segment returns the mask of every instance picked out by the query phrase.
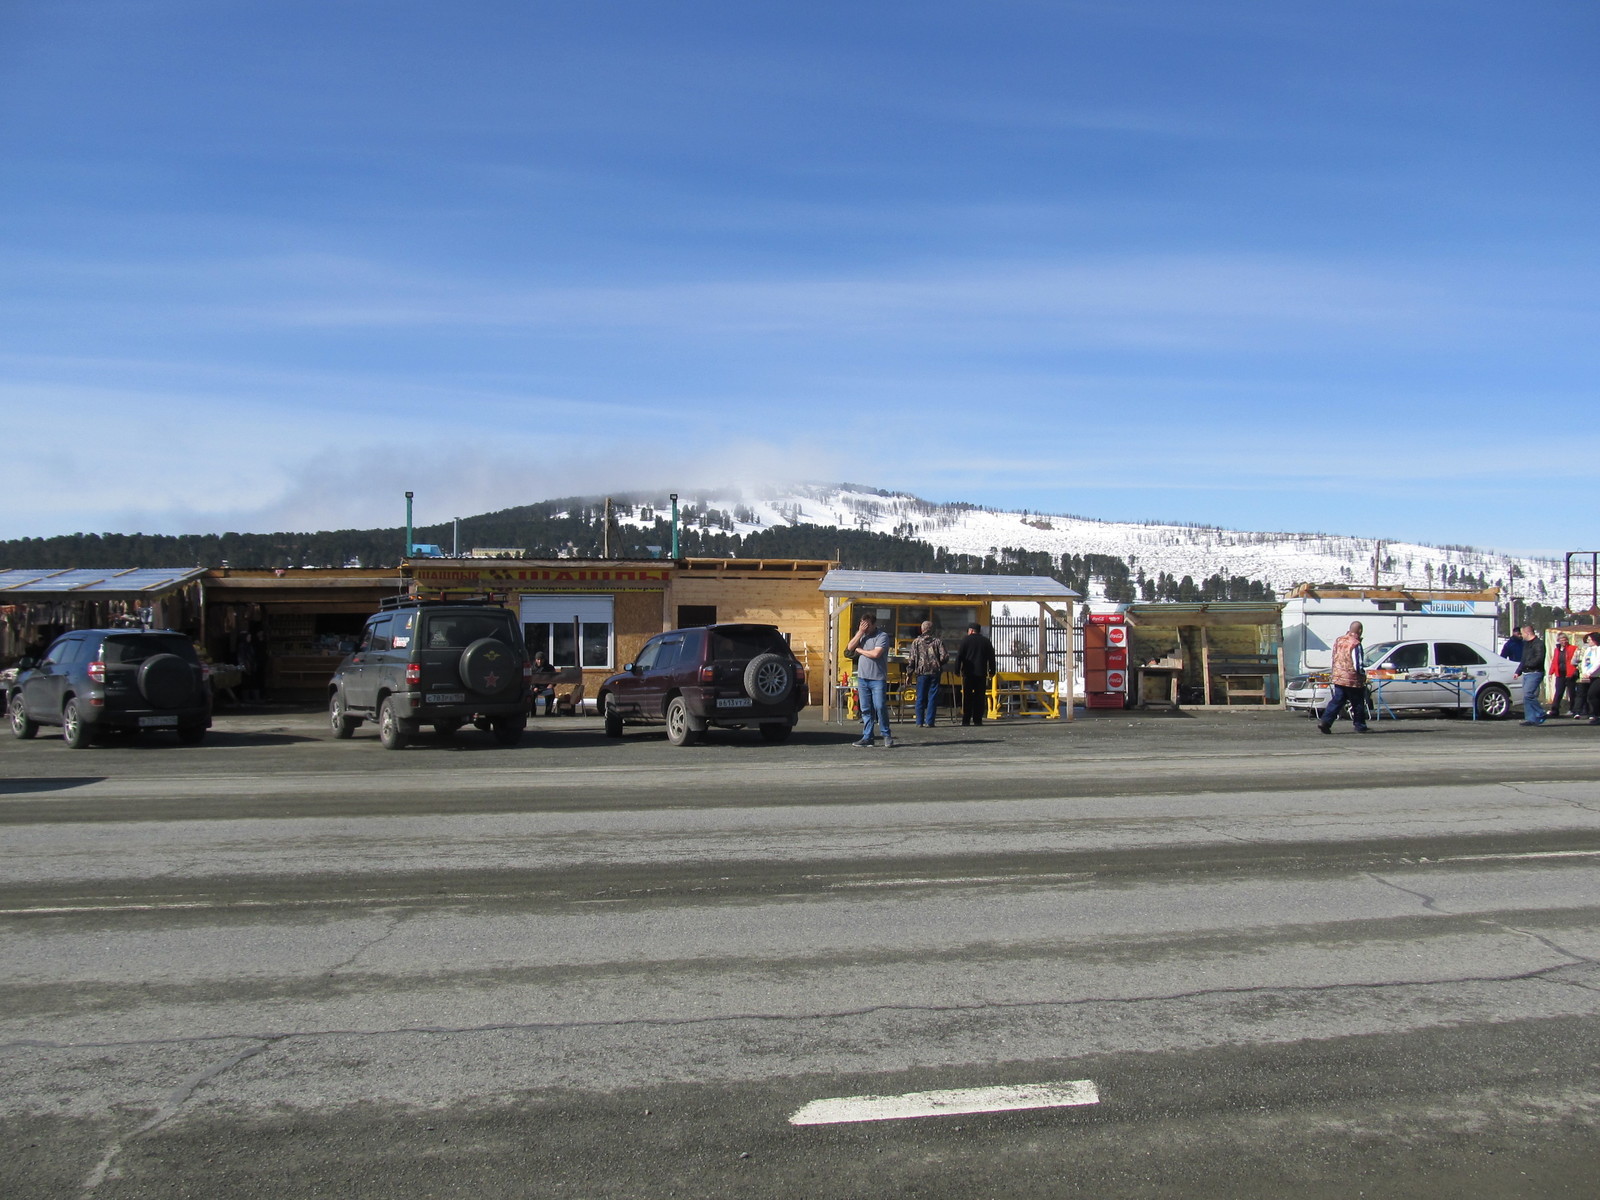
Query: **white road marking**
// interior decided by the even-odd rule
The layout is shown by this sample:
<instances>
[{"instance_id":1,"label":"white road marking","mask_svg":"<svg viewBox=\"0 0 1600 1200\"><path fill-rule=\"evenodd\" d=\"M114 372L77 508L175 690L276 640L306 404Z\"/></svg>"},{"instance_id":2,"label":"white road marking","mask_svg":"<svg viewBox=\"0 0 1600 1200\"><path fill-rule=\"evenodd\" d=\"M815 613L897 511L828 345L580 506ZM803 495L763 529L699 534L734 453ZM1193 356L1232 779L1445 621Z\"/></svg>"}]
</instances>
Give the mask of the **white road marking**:
<instances>
[{"instance_id":1,"label":"white road marking","mask_svg":"<svg viewBox=\"0 0 1600 1200\"><path fill-rule=\"evenodd\" d=\"M811 1125L905 1119L930 1116L968 1114L1097 1104L1100 1096L1092 1080L1079 1080L1053 1083L1002 1086L912 1093L895 1096L868 1095L818 1100L806 1104L789 1118L790 1125Z\"/></svg>"},{"instance_id":2,"label":"white road marking","mask_svg":"<svg viewBox=\"0 0 1600 1200\"><path fill-rule=\"evenodd\" d=\"M1506 853L1462 856L1449 856L1431 860L1438 863L1457 862L1477 862L1600 857L1600 850L1573 850L1565 851Z\"/></svg>"},{"instance_id":3,"label":"white road marking","mask_svg":"<svg viewBox=\"0 0 1600 1200\"><path fill-rule=\"evenodd\" d=\"M830 884L830 888L835 890L969 884L1039 884L1055 881L1080 881L1092 878L1092 873L1085 872L1023 875L1019 874L1010 875L936 877L850 881ZM813 879L820 876L808 876Z\"/></svg>"}]
</instances>

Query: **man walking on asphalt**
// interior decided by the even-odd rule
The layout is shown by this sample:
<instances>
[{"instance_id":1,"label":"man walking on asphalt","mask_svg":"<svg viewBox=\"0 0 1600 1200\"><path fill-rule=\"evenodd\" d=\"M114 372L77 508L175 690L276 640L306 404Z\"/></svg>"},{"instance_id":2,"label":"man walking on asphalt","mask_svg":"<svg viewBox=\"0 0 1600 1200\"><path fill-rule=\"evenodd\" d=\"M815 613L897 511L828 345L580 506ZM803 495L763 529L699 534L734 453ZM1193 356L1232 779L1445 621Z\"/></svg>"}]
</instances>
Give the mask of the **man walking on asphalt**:
<instances>
[{"instance_id":1,"label":"man walking on asphalt","mask_svg":"<svg viewBox=\"0 0 1600 1200\"><path fill-rule=\"evenodd\" d=\"M982 634L977 623L973 622L968 625L968 632L958 648L956 665L962 677L963 726L982 724L987 705L988 678L995 673L996 657L994 647L988 638Z\"/></svg>"},{"instance_id":2,"label":"man walking on asphalt","mask_svg":"<svg viewBox=\"0 0 1600 1200\"><path fill-rule=\"evenodd\" d=\"M846 654L855 656L857 664L857 696L863 724L862 738L853 745L870 748L873 744L875 722L881 732L883 748L893 747L888 716L886 684L890 634L877 628L876 615L870 612L862 615L857 632L845 648Z\"/></svg>"},{"instance_id":3,"label":"man walking on asphalt","mask_svg":"<svg viewBox=\"0 0 1600 1200\"><path fill-rule=\"evenodd\" d=\"M1353 727L1357 733L1368 733L1366 695L1367 676L1365 671L1362 643L1363 625L1359 621L1350 623L1348 632L1336 639L1332 652L1331 686L1329 699L1318 722L1319 731L1324 734L1330 734L1332 724L1339 716L1346 701L1349 703Z\"/></svg>"},{"instance_id":4,"label":"man walking on asphalt","mask_svg":"<svg viewBox=\"0 0 1600 1200\"><path fill-rule=\"evenodd\" d=\"M1547 719L1539 698L1544 675L1545 659L1544 644L1532 625L1524 625L1522 629L1523 655L1517 673L1522 679L1524 718L1520 723L1525 726L1542 725Z\"/></svg>"}]
</instances>

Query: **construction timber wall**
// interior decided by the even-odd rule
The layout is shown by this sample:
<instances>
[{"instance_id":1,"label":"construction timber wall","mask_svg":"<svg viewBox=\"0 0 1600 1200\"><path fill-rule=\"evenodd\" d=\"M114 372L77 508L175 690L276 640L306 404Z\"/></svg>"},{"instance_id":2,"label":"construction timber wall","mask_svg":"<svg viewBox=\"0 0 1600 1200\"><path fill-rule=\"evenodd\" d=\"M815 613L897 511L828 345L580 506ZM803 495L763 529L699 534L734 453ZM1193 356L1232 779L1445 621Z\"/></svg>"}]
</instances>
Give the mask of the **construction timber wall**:
<instances>
[{"instance_id":1,"label":"construction timber wall","mask_svg":"<svg viewBox=\"0 0 1600 1200\"><path fill-rule=\"evenodd\" d=\"M821 704L828 674L826 658L826 599L818 589L821 580L833 564L824 561L688 559L680 562L669 586L666 620L675 625L681 607L715 608L715 621L771 623L789 635L791 647L806 669L811 703Z\"/></svg>"}]
</instances>

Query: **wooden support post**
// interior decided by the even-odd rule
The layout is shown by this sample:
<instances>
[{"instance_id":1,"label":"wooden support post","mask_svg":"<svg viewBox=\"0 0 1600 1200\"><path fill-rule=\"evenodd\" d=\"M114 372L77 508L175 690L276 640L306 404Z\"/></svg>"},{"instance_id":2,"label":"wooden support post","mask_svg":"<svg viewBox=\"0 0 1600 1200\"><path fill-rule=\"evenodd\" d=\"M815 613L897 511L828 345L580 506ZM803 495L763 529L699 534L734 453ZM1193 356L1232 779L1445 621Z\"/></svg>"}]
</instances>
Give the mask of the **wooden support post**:
<instances>
[{"instance_id":1,"label":"wooden support post","mask_svg":"<svg viewBox=\"0 0 1600 1200\"><path fill-rule=\"evenodd\" d=\"M1203 624L1200 628L1201 635L1203 699L1205 705L1209 707L1212 703L1211 684L1211 677L1209 667L1209 640L1207 627Z\"/></svg>"}]
</instances>

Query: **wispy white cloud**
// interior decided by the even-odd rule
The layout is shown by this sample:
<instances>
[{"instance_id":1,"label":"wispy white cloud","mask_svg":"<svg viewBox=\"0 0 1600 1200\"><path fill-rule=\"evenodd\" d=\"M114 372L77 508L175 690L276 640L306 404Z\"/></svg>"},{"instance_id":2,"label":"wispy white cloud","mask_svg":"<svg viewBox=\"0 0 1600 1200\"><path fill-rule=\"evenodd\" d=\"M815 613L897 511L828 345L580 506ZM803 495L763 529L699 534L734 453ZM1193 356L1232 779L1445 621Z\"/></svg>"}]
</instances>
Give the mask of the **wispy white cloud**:
<instances>
[{"instance_id":1,"label":"wispy white cloud","mask_svg":"<svg viewBox=\"0 0 1600 1200\"><path fill-rule=\"evenodd\" d=\"M1371 350L1455 346L1552 322L1563 325L1593 320L1586 298L1562 294L1530 272L1482 266L1186 253L1042 262L962 263L864 273L788 273L779 276L543 285L420 271L373 260L324 256L63 266L100 297L89 310L122 311L130 322L184 322L188 328L245 331L420 331L437 338L465 330L612 340L635 336L710 341L728 339L822 339L818 344L871 342L889 348L962 345L1001 350L1027 345L1212 352L1303 350L1356 340ZM29 307L51 307L49 290ZM29 310L13 308L25 324Z\"/></svg>"}]
</instances>

